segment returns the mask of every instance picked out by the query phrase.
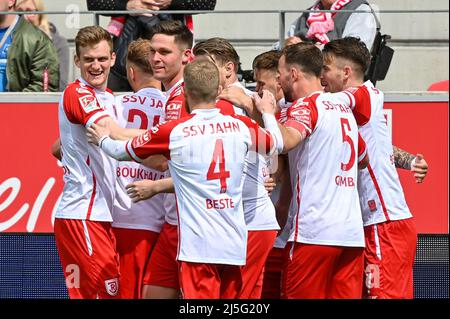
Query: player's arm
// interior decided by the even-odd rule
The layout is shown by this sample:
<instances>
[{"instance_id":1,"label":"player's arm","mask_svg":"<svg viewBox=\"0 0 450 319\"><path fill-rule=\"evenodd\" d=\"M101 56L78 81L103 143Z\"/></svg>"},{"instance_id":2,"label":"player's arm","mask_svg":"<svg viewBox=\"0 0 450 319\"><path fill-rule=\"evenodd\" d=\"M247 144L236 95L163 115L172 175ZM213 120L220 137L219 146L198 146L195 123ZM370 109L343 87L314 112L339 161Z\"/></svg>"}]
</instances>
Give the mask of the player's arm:
<instances>
[{"instance_id":1,"label":"player's arm","mask_svg":"<svg viewBox=\"0 0 450 319\"><path fill-rule=\"evenodd\" d=\"M269 92L263 89L263 98L259 98L257 94L253 96L255 100L255 104L257 108L263 115L264 124L267 130L275 132L275 125L277 126L281 134L283 146L283 153L289 152L299 144L307 137L311 134L317 121L317 111L315 107L311 107L308 103L304 104L301 100L290 107L285 125L278 123L274 117L276 106L276 102L274 96Z\"/></svg>"},{"instance_id":2,"label":"player's arm","mask_svg":"<svg viewBox=\"0 0 450 319\"><path fill-rule=\"evenodd\" d=\"M418 154L415 156L395 146L393 146L394 163L397 168L403 168L401 169L411 170L414 174L415 179L417 183L422 183L427 174L428 169L428 165L424 158L422 154Z\"/></svg>"},{"instance_id":3,"label":"player's arm","mask_svg":"<svg viewBox=\"0 0 450 319\"><path fill-rule=\"evenodd\" d=\"M110 129L109 125L103 126L92 123L87 129L87 136L88 142L98 146L109 156L119 161L129 161L132 159L127 150L126 146L128 141L115 140L110 138Z\"/></svg>"},{"instance_id":4,"label":"player's arm","mask_svg":"<svg viewBox=\"0 0 450 319\"><path fill-rule=\"evenodd\" d=\"M171 122L156 126L139 136L127 141L112 140L109 136L110 132L109 127L93 124L88 128L87 133L88 140L89 142L99 146L105 153L119 161L127 161L132 160L141 163L145 159L152 155L161 154L169 159L169 136L172 128L177 124L172 121Z\"/></svg>"},{"instance_id":5,"label":"player's arm","mask_svg":"<svg viewBox=\"0 0 450 319\"><path fill-rule=\"evenodd\" d=\"M143 160L141 164L145 166L159 171L162 172L166 171L168 168L168 162L166 157L158 154L159 155L154 155L150 156Z\"/></svg>"},{"instance_id":6,"label":"player's arm","mask_svg":"<svg viewBox=\"0 0 450 319\"><path fill-rule=\"evenodd\" d=\"M251 120L246 117L240 117L245 122L251 133L252 143L252 150L264 155L272 155L276 149L279 154L283 149L284 145L282 136L275 117L274 115L275 111L275 104L273 96L269 91L264 90L263 96L261 99L256 93L251 97L255 99L255 103L260 103L268 106L261 107L262 112L262 116L266 129L261 128L254 120Z\"/></svg>"},{"instance_id":7,"label":"player's arm","mask_svg":"<svg viewBox=\"0 0 450 319\"><path fill-rule=\"evenodd\" d=\"M59 137L53 144L51 148L51 152L53 156L59 160L63 159L62 158L61 147L61 141Z\"/></svg>"},{"instance_id":8,"label":"player's arm","mask_svg":"<svg viewBox=\"0 0 450 319\"><path fill-rule=\"evenodd\" d=\"M96 122L97 125L102 126L109 127L110 133L109 135L112 139L117 140L126 141L142 134L146 131L145 130L128 128L124 128L118 125L116 121L115 120L108 116L103 118Z\"/></svg>"},{"instance_id":9,"label":"player's arm","mask_svg":"<svg viewBox=\"0 0 450 319\"><path fill-rule=\"evenodd\" d=\"M370 119L371 115L371 100L370 95L366 87L363 85L357 88L350 88L341 92L333 93L333 96L337 98L346 105L351 108L353 114L358 125L362 126L368 123Z\"/></svg>"},{"instance_id":10,"label":"player's arm","mask_svg":"<svg viewBox=\"0 0 450 319\"><path fill-rule=\"evenodd\" d=\"M222 99L228 101L237 107L243 109L249 117L253 119L260 125L262 125L261 116L257 117L258 113L255 109L253 99L245 93L243 89L236 86L229 86L223 90L218 97L218 99Z\"/></svg>"},{"instance_id":11,"label":"player's arm","mask_svg":"<svg viewBox=\"0 0 450 319\"><path fill-rule=\"evenodd\" d=\"M174 186L172 178L164 178L156 181L150 180L146 180L136 181L127 185L126 187L127 193L134 203L144 200L149 199L156 195L160 193L174 193Z\"/></svg>"}]
</instances>

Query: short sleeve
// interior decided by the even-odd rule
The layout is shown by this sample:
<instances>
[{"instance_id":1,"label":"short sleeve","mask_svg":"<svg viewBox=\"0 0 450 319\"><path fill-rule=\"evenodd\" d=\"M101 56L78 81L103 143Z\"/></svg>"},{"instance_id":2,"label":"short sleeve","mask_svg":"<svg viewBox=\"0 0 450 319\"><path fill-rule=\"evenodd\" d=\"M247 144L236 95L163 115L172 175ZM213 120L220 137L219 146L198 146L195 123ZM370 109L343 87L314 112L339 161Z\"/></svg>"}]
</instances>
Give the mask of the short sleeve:
<instances>
[{"instance_id":1,"label":"short sleeve","mask_svg":"<svg viewBox=\"0 0 450 319\"><path fill-rule=\"evenodd\" d=\"M287 110L285 126L290 127L298 131L301 135L303 139L311 135L315 128L317 123L318 117L317 107L312 99L307 98L305 99L301 99L296 102Z\"/></svg>"},{"instance_id":2,"label":"short sleeve","mask_svg":"<svg viewBox=\"0 0 450 319\"><path fill-rule=\"evenodd\" d=\"M109 116L100 105L93 92L81 86L71 85L64 91L63 102L64 110L67 117L70 122L76 124L81 124L87 126L97 122L102 118Z\"/></svg>"},{"instance_id":3,"label":"short sleeve","mask_svg":"<svg viewBox=\"0 0 450 319\"><path fill-rule=\"evenodd\" d=\"M349 105L352 110L354 116L358 125L362 126L368 123L370 119L371 115L371 101L370 94L367 89L368 88L363 85L357 88L351 88L336 94L341 94L346 95L349 101Z\"/></svg>"}]
</instances>

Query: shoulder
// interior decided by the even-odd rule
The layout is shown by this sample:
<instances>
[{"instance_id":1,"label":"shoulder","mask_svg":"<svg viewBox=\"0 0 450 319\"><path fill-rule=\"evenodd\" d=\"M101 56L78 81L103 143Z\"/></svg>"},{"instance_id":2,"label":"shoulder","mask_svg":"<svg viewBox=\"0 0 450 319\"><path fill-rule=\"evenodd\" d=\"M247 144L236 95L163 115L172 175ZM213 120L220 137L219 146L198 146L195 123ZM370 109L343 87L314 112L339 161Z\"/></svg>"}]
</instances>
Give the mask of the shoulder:
<instances>
[{"instance_id":1,"label":"shoulder","mask_svg":"<svg viewBox=\"0 0 450 319\"><path fill-rule=\"evenodd\" d=\"M97 108L98 104L97 99L93 90L84 84L77 80L67 86L63 93L63 103L66 105L70 104L71 105L78 102L83 108L87 113L92 108Z\"/></svg>"}]
</instances>

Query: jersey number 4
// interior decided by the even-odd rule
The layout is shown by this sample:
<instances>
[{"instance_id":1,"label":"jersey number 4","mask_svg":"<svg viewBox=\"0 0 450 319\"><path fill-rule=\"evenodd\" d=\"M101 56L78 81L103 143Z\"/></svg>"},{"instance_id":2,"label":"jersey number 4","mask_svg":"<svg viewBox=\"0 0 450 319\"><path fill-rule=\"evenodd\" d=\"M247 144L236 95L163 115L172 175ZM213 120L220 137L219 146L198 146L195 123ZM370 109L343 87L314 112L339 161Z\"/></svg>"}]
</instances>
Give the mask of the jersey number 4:
<instances>
[{"instance_id":1,"label":"jersey number 4","mask_svg":"<svg viewBox=\"0 0 450 319\"><path fill-rule=\"evenodd\" d=\"M223 139L217 139L215 145L213 155L207 174L207 180L212 180L219 179L221 188L220 193L225 193L227 190L227 180L230 176L230 172L225 170L225 159L223 145ZM217 161L219 164L219 170L217 173L215 169L217 165Z\"/></svg>"},{"instance_id":2,"label":"jersey number 4","mask_svg":"<svg viewBox=\"0 0 450 319\"><path fill-rule=\"evenodd\" d=\"M352 139L348 134L347 136L347 131L351 131L351 128L349 122L347 118L341 118L341 129L342 133L343 143L348 143L350 147L351 153L349 161L345 164L346 163L341 163L341 169L344 171L349 171L353 166L355 162L355 156L356 154L355 145Z\"/></svg>"}]
</instances>

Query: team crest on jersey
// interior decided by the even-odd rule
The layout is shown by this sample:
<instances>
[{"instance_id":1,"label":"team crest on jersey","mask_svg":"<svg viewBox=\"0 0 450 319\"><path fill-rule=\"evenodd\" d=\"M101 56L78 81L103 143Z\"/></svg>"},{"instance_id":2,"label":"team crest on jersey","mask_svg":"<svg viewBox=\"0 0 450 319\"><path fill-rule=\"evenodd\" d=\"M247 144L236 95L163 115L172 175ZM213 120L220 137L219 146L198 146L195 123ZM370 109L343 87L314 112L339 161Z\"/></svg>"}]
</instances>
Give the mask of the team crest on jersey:
<instances>
[{"instance_id":1,"label":"team crest on jersey","mask_svg":"<svg viewBox=\"0 0 450 319\"><path fill-rule=\"evenodd\" d=\"M87 113L89 113L95 110L100 109L101 109L98 105L96 100L94 96L92 95L86 95L84 96L79 98L80 105L82 106L83 110Z\"/></svg>"},{"instance_id":2,"label":"team crest on jersey","mask_svg":"<svg viewBox=\"0 0 450 319\"><path fill-rule=\"evenodd\" d=\"M107 293L111 296L116 296L118 293L119 289L119 285L118 278L112 278L114 279L105 280L105 286Z\"/></svg>"}]
</instances>

